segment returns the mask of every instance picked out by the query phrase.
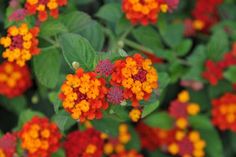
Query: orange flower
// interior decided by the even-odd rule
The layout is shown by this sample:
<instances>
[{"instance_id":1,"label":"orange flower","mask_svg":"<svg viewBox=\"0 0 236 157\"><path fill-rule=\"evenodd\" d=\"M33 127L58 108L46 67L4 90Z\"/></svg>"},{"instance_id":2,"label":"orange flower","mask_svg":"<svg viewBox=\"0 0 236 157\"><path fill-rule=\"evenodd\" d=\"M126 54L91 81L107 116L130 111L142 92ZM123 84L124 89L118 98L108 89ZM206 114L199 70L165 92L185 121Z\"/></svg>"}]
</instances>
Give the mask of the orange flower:
<instances>
[{"instance_id":1,"label":"orange flower","mask_svg":"<svg viewBox=\"0 0 236 157\"><path fill-rule=\"evenodd\" d=\"M168 149L169 153L170 153L173 155L178 155L184 157L204 157L205 155L204 148L205 150L206 145L205 141L201 139L199 132L195 131L193 131L186 133L183 131L176 131L176 137L175 141L170 144L169 143Z\"/></svg>"},{"instance_id":2,"label":"orange flower","mask_svg":"<svg viewBox=\"0 0 236 157\"><path fill-rule=\"evenodd\" d=\"M140 154L135 150L131 150L129 151L124 151L117 154L112 155L111 157L142 157L144 156Z\"/></svg>"},{"instance_id":3,"label":"orange flower","mask_svg":"<svg viewBox=\"0 0 236 157\"><path fill-rule=\"evenodd\" d=\"M136 107L139 105L139 101L148 99L152 93L154 89L158 88L158 76L157 72L153 66L152 67L152 63L150 59L145 59L139 54L135 54L134 56L130 57L128 57L124 60L117 60L115 63L113 73L112 72L111 84L115 86L120 86L124 88L124 98L126 99L130 99L132 102L132 106Z\"/></svg>"},{"instance_id":4,"label":"orange flower","mask_svg":"<svg viewBox=\"0 0 236 157\"><path fill-rule=\"evenodd\" d=\"M227 93L218 99L214 99L212 102L213 107L212 112L212 120L213 124L220 128L222 130L226 130L228 129L232 131L236 132L236 95L231 93Z\"/></svg>"},{"instance_id":5,"label":"orange flower","mask_svg":"<svg viewBox=\"0 0 236 157\"><path fill-rule=\"evenodd\" d=\"M159 0L123 0L122 7L122 8L126 15L126 18L131 21L132 24L136 24L139 23L143 25L147 25L150 23L156 23L160 9L160 5Z\"/></svg>"},{"instance_id":6,"label":"orange flower","mask_svg":"<svg viewBox=\"0 0 236 157\"><path fill-rule=\"evenodd\" d=\"M1 94L9 98L12 98L23 94L27 89L31 87L32 84L29 70L27 66L25 66L21 67L14 63L8 62L6 61L1 64L0 65L0 94Z\"/></svg>"},{"instance_id":7,"label":"orange flower","mask_svg":"<svg viewBox=\"0 0 236 157\"><path fill-rule=\"evenodd\" d=\"M108 90L105 85L105 80L102 78L97 78L97 74L93 72L84 73L83 68L78 68L76 74L71 74L67 75L66 80L62 86L61 89L60 99L63 101L63 107L70 113L71 113L72 118L79 120L82 122L86 120L92 120L96 118L98 118L97 119L102 117L102 109L107 109L108 105L109 104L105 101L105 97L106 95Z\"/></svg>"},{"instance_id":8,"label":"orange flower","mask_svg":"<svg viewBox=\"0 0 236 157\"><path fill-rule=\"evenodd\" d=\"M38 12L38 19L41 21L46 21L48 18L48 12L54 18L58 18L59 11L59 7L64 6L67 4L67 0L26 0L25 7L26 10L31 14L37 14Z\"/></svg>"},{"instance_id":9,"label":"orange flower","mask_svg":"<svg viewBox=\"0 0 236 157\"><path fill-rule=\"evenodd\" d=\"M57 126L53 123L50 123L47 118L42 118L35 116L30 121L25 124L20 132L21 147L27 151L29 157L48 157L54 152L58 149L61 136Z\"/></svg>"},{"instance_id":10,"label":"orange flower","mask_svg":"<svg viewBox=\"0 0 236 157\"><path fill-rule=\"evenodd\" d=\"M7 49L2 53L3 58L7 58L9 62L15 62L20 66L24 66L26 61L30 60L34 54L35 55L38 54L40 51L38 47L38 39L35 37L37 37L39 32L39 28L35 27L29 29L28 25L25 23L24 23L19 26L20 27L12 26L8 28L8 33L6 37L2 37L0 40L0 45L4 45L2 46Z\"/></svg>"}]
</instances>

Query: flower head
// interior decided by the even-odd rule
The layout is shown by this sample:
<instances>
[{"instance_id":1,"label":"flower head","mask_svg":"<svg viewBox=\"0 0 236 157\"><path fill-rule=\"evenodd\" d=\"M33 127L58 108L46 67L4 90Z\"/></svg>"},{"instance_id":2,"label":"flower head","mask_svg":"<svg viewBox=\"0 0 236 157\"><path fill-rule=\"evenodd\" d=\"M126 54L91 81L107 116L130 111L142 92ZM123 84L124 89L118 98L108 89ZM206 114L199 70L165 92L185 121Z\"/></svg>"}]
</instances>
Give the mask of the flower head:
<instances>
[{"instance_id":1,"label":"flower head","mask_svg":"<svg viewBox=\"0 0 236 157\"><path fill-rule=\"evenodd\" d=\"M101 60L97 65L95 71L99 74L103 76L107 76L106 77L110 76L113 70L114 65L112 63L110 60L106 59L107 60Z\"/></svg>"},{"instance_id":2,"label":"flower head","mask_svg":"<svg viewBox=\"0 0 236 157\"><path fill-rule=\"evenodd\" d=\"M3 58L7 58L9 62L16 62L18 65L23 66L25 65L25 62L31 59L33 55L35 55L39 53L40 51L38 47L38 39L36 38L38 34L39 30L40 29L36 27L29 29L28 25L25 23L24 23L19 26L20 27L12 26L8 28L8 33L6 37L2 37L0 40L0 45L4 45L2 46L6 49L5 50L2 54Z\"/></svg>"},{"instance_id":3,"label":"flower head","mask_svg":"<svg viewBox=\"0 0 236 157\"><path fill-rule=\"evenodd\" d=\"M117 154L111 155L111 157L142 157L144 156L140 154L135 150L131 150L129 151L124 151Z\"/></svg>"},{"instance_id":4,"label":"flower head","mask_svg":"<svg viewBox=\"0 0 236 157\"><path fill-rule=\"evenodd\" d=\"M138 122L140 120L141 116L142 113L140 109L134 108L129 112L129 115L130 119L134 122Z\"/></svg>"},{"instance_id":5,"label":"flower head","mask_svg":"<svg viewBox=\"0 0 236 157\"><path fill-rule=\"evenodd\" d=\"M204 157L205 155L204 149L206 145L205 141L201 139L200 134L196 131L191 131L187 133L186 133L182 131L177 131L176 134L175 141L172 142L168 147L168 152L172 154L173 155L187 156L200 157Z\"/></svg>"},{"instance_id":6,"label":"flower head","mask_svg":"<svg viewBox=\"0 0 236 157\"><path fill-rule=\"evenodd\" d=\"M15 10L9 17L9 20L12 21L17 21L24 20L24 19L27 14L26 10L24 9L19 9Z\"/></svg>"},{"instance_id":7,"label":"flower head","mask_svg":"<svg viewBox=\"0 0 236 157\"><path fill-rule=\"evenodd\" d=\"M53 18L57 18L59 13L59 7L64 6L67 4L67 0L26 0L25 7L25 8L29 13L30 14L36 14L38 15L38 19L42 22L47 20L48 18L48 14L50 14Z\"/></svg>"},{"instance_id":8,"label":"flower head","mask_svg":"<svg viewBox=\"0 0 236 157\"><path fill-rule=\"evenodd\" d=\"M36 116L31 119L31 120L24 124L23 128L22 129L19 134L21 142L21 147L27 151L29 157L33 157L37 156L44 157L48 157L54 152L58 149L61 136L61 135L58 128L55 123L50 123L48 119L46 118L41 118Z\"/></svg>"},{"instance_id":9,"label":"flower head","mask_svg":"<svg viewBox=\"0 0 236 157\"><path fill-rule=\"evenodd\" d=\"M212 111L212 121L214 125L218 127L222 130L230 130L236 132L236 95L231 93L226 93L226 94L219 98L212 101L213 108Z\"/></svg>"},{"instance_id":10,"label":"flower head","mask_svg":"<svg viewBox=\"0 0 236 157\"><path fill-rule=\"evenodd\" d=\"M139 54L135 54L134 56L130 57L128 57L124 60L117 60L115 63L113 73L112 72L111 84L124 88L124 97L125 99L129 99L132 101L132 105L135 107L139 105L139 101L148 99L152 93L154 89L158 88L158 76L157 72L153 66L152 67L152 63L150 59L145 59Z\"/></svg>"},{"instance_id":11,"label":"flower head","mask_svg":"<svg viewBox=\"0 0 236 157\"><path fill-rule=\"evenodd\" d=\"M66 152L66 156L69 157L73 157L77 156L82 157L102 157L103 151L103 147L104 143L102 138L101 137L101 133L91 128L84 131L75 131L68 134L64 143L64 147Z\"/></svg>"},{"instance_id":12,"label":"flower head","mask_svg":"<svg viewBox=\"0 0 236 157\"><path fill-rule=\"evenodd\" d=\"M6 61L1 64L0 65L0 94L1 94L8 97L8 98L12 98L23 94L26 90L30 88L32 84L30 73L28 67L26 66L21 67L14 63L8 62Z\"/></svg>"},{"instance_id":13,"label":"flower head","mask_svg":"<svg viewBox=\"0 0 236 157\"><path fill-rule=\"evenodd\" d=\"M109 102L113 104L119 104L124 100L123 95L123 91L120 87L114 86L115 87L111 87L108 91L107 97L108 101Z\"/></svg>"},{"instance_id":14,"label":"flower head","mask_svg":"<svg viewBox=\"0 0 236 157\"><path fill-rule=\"evenodd\" d=\"M85 73L82 68L78 68L80 69L77 69L76 74L71 74L67 75L66 79L61 88L61 91L60 98L63 102L63 107L70 113L71 113L72 118L82 121L82 122L86 120L92 120L96 118L101 118L102 116L102 112L100 112L104 109L107 109L108 105L108 104L105 99L108 90L105 85L105 80L102 78L97 78L97 74L93 72L91 72Z\"/></svg>"},{"instance_id":15,"label":"flower head","mask_svg":"<svg viewBox=\"0 0 236 157\"><path fill-rule=\"evenodd\" d=\"M0 140L0 157L13 157L13 156L16 151L16 140L17 140L15 135L8 133L4 135L3 135Z\"/></svg>"}]
</instances>

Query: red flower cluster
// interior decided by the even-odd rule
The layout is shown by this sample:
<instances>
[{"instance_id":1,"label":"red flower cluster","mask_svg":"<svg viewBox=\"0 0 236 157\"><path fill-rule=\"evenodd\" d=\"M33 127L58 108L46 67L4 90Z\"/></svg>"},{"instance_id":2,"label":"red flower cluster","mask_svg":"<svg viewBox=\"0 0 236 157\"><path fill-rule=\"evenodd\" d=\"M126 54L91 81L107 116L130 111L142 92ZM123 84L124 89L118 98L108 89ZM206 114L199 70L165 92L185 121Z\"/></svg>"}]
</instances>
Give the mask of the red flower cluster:
<instances>
[{"instance_id":1,"label":"red flower cluster","mask_svg":"<svg viewBox=\"0 0 236 157\"><path fill-rule=\"evenodd\" d=\"M141 122L137 125L136 129L140 137L141 141L142 147L148 150L153 151L159 148L165 150L170 143L174 140L175 135L175 131L174 129L170 130L166 130L158 128L154 128L150 127L145 124Z\"/></svg>"},{"instance_id":2,"label":"red flower cluster","mask_svg":"<svg viewBox=\"0 0 236 157\"><path fill-rule=\"evenodd\" d=\"M222 0L208 0L207 2L207 4L205 0L197 0L195 7L192 12L192 15L194 19L193 23L193 27L197 30L203 31L204 32L208 32L211 27L220 20L219 19L219 18L217 9L219 5L224 1Z\"/></svg>"},{"instance_id":3,"label":"red flower cluster","mask_svg":"<svg viewBox=\"0 0 236 157\"><path fill-rule=\"evenodd\" d=\"M21 141L21 147L27 151L29 157L50 157L50 155L58 149L61 136L61 135L58 128L55 123L50 123L48 119L46 118L42 118L35 116L31 120L24 124L23 129L19 132L19 136Z\"/></svg>"},{"instance_id":4,"label":"red flower cluster","mask_svg":"<svg viewBox=\"0 0 236 157\"><path fill-rule=\"evenodd\" d=\"M223 74L224 70L231 66L236 65L236 43L234 43L231 51L225 54L223 60L215 62L211 60L208 60L205 65L206 66L206 70L203 73L203 78L204 78L209 81L211 85L217 85L219 80L222 80L223 78Z\"/></svg>"},{"instance_id":5,"label":"red flower cluster","mask_svg":"<svg viewBox=\"0 0 236 157\"><path fill-rule=\"evenodd\" d=\"M80 69L77 69L76 74L71 74L67 75L66 80L62 86L61 89L60 98L63 102L63 107L70 113L71 113L72 118L79 120L83 122L86 120L92 120L96 118L98 119L102 117L102 110L108 108L108 104L105 98L108 90L105 85L105 79L101 78L97 78L97 74L93 72L91 72L85 73L82 68L78 68Z\"/></svg>"},{"instance_id":6,"label":"red flower cluster","mask_svg":"<svg viewBox=\"0 0 236 157\"><path fill-rule=\"evenodd\" d=\"M9 98L12 98L20 95L24 93L27 89L31 87L32 81L31 83L31 78L29 70L27 66L19 67L16 63L6 62L6 61L1 64L0 65L0 94L1 94Z\"/></svg>"},{"instance_id":7,"label":"red flower cluster","mask_svg":"<svg viewBox=\"0 0 236 157\"><path fill-rule=\"evenodd\" d=\"M26 0L25 7L25 8L29 13L30 14L38 14L38 19L41 21L46 21L48 18L48 11L50 14L53 18L57 18L59 13L59 7L63 6L67 4L67 0Z\"/></svg>"},{"instance_id":8,"label":"red flower cluster","mask_svg":"<svg viewBox=\"0 0 236 157\"><path fill-rule=\"evenodd\" d=\"M6 133L8 134L3 135L1 139L0 140L0 157L13 157L15 152L16 152L16 136L12 135L14 134Z\"/></svg>"},{"instance_id":9,"label":"red flower cluster","mask_svg":"<svg viewBox=\"0 0 236 157\"><path fill-rule=\"evenodd\" d=\"M112 155L111 157L142 157L144 156L140 154L135 150L129 150L131 151L127 151L121 152L117 154Z\"/></svg>"},{"instance_id":10,"label":"red flower cluster","mask_svg":"<svg viewBox=\"0 0 236 157\"><path fill-rule=\"evenodd\" d=\"M66 152L66 156L69 157L102 157L103 153L103 147L104 143L102 138L101 137L101 133L91 128L92 129L86 129L88 130L82 132L80 131L75 131L67 135L66 141L64 143L64 147Z\"/></svg>"},{"instance_id":11,"label":"red flower cluster","mask_svg":"<svg viewBox=\"0 0 236 157\"><path fill-rule=\"evenodd\" d=\"M156 23L159 14L162 10L162 12L173 11L173 9L176 9L179 2L179 0L123 0L122 7L122 8L126 15L126 18L131 21L132 24L137 24L139 23L143 25L147 25L150 23Z\"/></svg>"},{"instance_id":12,"label":"red flower cluster","mask_svg":"<svg viewBox=\"0 0 236 157\"><path fill-rule=\"evenodd\" d=\"M226 129L236 132L236 95L231 93L226 93L221 97L217 99L214 99L212 102L213 109L212 110L212 120L213 124L220 128L218 129L224 130L228 130Z\"/></svg>"}]
</instances>

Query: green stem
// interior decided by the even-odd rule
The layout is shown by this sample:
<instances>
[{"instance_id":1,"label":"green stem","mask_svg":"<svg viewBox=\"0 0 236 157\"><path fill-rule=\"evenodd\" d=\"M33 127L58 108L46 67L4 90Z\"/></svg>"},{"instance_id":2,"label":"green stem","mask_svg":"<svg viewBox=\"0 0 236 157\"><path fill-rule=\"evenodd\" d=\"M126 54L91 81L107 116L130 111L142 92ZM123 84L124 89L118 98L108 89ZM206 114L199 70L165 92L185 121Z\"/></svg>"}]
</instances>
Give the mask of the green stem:
<instances>
[{"instance_id":1,"label":"green stem","mask_svg":"<svg viewBox=\"0 0 236 157\"><path fill-rule=\"evenodd\" d=\"M150 49L139 44L130 40L126 39L123 40L126 45L135 49L138 50L151 53L153 54L154 52Z\"/></svg>"},{"instance_id":2,"label":"green stem","mask_svg":"<svg viewBox=\"0 0 236 157\"><path fill-rule=\"evenodd\" d=\"M123 41L129 34L133 29L134 28L132 24L122 35L119 40L119 41Z\"/></svg>"},{"instance_id":3,"label":"green stem","mask_svg":"<svg viewBox=\"0 0 236 157\"><path fill-rule=\"evenodd\" d=\"M52 38L42 37L43 39L53 45L56 45L57 43L57 42L51 39Z\"/></svg>"},{"instance_id":4,"label":"green stem","mask_svg":"<svg viewBox=\"0 0 236 157\"><path fill-rule=\"evenodd\" d=\"M48 46L50 47L41 48L41 51L45 51L56 48L59 48L59 45L57 43L56 45Z\"/></svg>"}]
</instances>

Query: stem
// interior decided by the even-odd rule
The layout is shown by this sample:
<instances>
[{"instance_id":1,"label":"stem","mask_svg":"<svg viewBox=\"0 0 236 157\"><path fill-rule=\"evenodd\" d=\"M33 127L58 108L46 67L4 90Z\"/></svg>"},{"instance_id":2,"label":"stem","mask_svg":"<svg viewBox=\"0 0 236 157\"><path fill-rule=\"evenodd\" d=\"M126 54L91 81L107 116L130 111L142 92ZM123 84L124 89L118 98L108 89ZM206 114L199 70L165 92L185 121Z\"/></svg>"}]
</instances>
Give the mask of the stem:
<instances>
[{"instance_id":1,"label":"stem","mask_svg":"<svg viewBox=\"0 0 236 157\"><path fill-rule=\"evenodd\" d=\"M148 48L138 44L130 40L126 39L123 40L126 45L135 49L142 51L148 52L153 54L154 52L152 50Z\"/></svg>"},{"instance_id":2,"label":"stem","mask_svg":"<svg viewBox=\"0 0 236 157\"><path fill-rule=\"evenodd\" d=\"M57 43L57 42L51 39L52 38L42 37L44 40L52 44L52 45L56 45Z\"/></svg>"},{"instance_id":3,"label":"stem","mask_svg":"<svg viewBox=\"0 0 236 157\"><path fill-rule=\"evenodd\" d=\"M122 41L127 37L134 27L133 26L132 24L122 35L119 40Z\"/></svg>"},{"instance_id":4,"label":"stem","mask_svg":"<svg viewBox=\"0 0 236 157\"><path fill-rule=\"evenodd\" d=\"M57 45L48 46L50 47L41 48L41 51L45 51L56 48L59 48L59 45L55 44Z\"/></svg>"}]
</instances>

